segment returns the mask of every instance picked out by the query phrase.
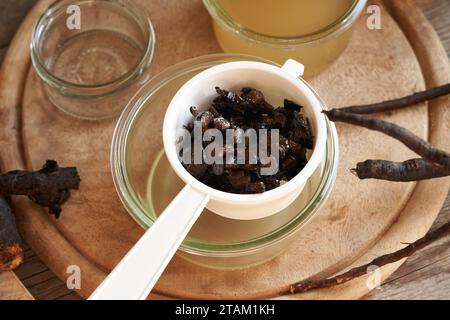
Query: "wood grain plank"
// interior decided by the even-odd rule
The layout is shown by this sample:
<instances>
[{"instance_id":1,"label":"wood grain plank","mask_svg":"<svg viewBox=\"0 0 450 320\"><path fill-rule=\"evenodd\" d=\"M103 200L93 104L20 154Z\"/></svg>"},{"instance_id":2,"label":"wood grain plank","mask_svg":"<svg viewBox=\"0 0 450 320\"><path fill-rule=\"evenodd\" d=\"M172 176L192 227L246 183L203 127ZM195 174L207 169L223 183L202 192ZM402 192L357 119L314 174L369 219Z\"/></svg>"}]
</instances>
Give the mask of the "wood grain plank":
<instances>
[{"instance_id":1,"label":"wood grain plank","mask_svg":"<svg viewBox=\"0 0 450 320\"><path fill-rule=\"evenodd\" d=\"M47 282L55 278L55 276L53 272L47 269L45 271L39 272L27 278L22 278L22 283L28 288L30 288Z\"/></svg>"},{"instance_id":2,"label":"wood grain plank","mask_svg":"<svg viewBox=\"0 0 450 320\"><path fill-rule=\"evenodd\" d=\"M379 290L376 290L367 298L371 300L409 299L422 299L445 300L450 299L450 281L448 281L450 274L450 250L446 250L448 255L443 258L431 257L432 260L424 265L423 257L419 253L419 258L412 258L408 261L408 265L405 269L416 268L412 271L402 276L394 275L395 278L384 283ZM450 241L449 238L442 245L448 248ZM437 254L443 254L438 251ZM402 267L402 272L405 272Z\"/></svg>"},{"instance_id":3,"label":"wood grain plank","mask_svg":"<svg viewBox=\"0 0 450 320\"><path fill-rule=\"evenodd\" d=\"M59 285L61 286L53 287L43 292L39 293L39 300L55 300L62 296L64 297L68 297L67 301L68 300L81 300L81 299L78 295L78 299L76 298L76 294L72 295L68 295L68 293L70 293L65 285ZM32 290L29 291L33 294ZM65 300L67 299L63 299L61 300Z\"/></svg>"},{"instance_id":4,"label":"wood grain plank","mask_svg":"<svg viewBox=\"0 0 450 320\"><path fill-rule=\"evenodd\" d=\"M11 40L14 35L16 30L23 19L31 8L36 2L36 0L2 0L0 3L0 46L4 46L8 44Z\"/></svg>"},{"instance_id":5,"label":"wood grain plank","mask_svg":"<svg viewBox=\"0 0 450 320\"><path fill-rule=\"evenodd\" d=\"M50 277L50 278L44 281L28 287L28 289L32 295L38 297L41 299L48 299L43 296L49 297L49 293L55 293L55 291L57 291L62 295L66 294L71 292L62 281L55 277Z\"/></svg>"},{"instance_id":6,"label":"wood grain plank","mask_svg":"<svg viewBox=\"0 0 450 320\"><path fill-rule=\"evenodd\" d=\"M33 300L33 296L32 296L13 272L9 271L0 273L0 300Z\"/></svg>"},{"instance_id":7,"label":"wood grain plank","mask_svg":"<svg viewBox=\"0 0 450 320\"><path fill-rule=\"evenodd\" d=\"M15 270L16 275L23 281L23 280L27 279L47 270L48 270L48 267L33 253L29 255L31 256L25 258L25 262Z\"/></svg>"},{"instance_id":8,"label":"wood grain plank","mask_svg":"<svg viewBox=\"0 0 450 320\"><path fill-rule=\"evenodd\" d=\"M66 284L55 276L53 272L48 269L42 272L37 273L27 278L22 279L23 285L27 287L31 294L39 300L56 299L67 299L74 300L81 299L76 293L66 287Z\"/></svg>"},{"instance_id":9,"label":"wood grain plank","mask_svg":"<svg viewBox=\"0 0 450 320\"><path fill-rule=\"evenodd\" d=\"M449 54L450 54L450 0L417 0L417 2L439 35L444 46Z\"/></svg>"},{"instance_id":10,"label":"wood grain plank","mask_svg":"<svg viewBox=\"0 0 450 320\"><path fill-rule=\"evenodd\" d=\"M79 295L74 292L71 292L71 293L55 298L55 300L82 300L82 299Z\"/></svg>"}]
</instances>

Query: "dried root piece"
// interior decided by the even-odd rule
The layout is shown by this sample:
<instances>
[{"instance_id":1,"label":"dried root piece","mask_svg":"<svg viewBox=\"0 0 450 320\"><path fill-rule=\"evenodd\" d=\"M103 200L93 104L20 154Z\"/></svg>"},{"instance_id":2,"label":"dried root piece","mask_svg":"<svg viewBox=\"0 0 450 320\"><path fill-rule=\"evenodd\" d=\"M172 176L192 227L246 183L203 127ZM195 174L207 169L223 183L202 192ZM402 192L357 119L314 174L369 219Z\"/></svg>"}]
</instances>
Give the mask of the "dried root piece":
<instances>
[{"instance_id":1,"label":"dried root piece","mask_svg":"<svg viewBox=\"0 0 450 320\"><path fill-rule=\"evenodd\" d=\"M391 181L404 182L415 181L450 176L450 170L434 165L427 161L419 158L420 159L412 159L402 162L394 162L383 160L368 160L358 163L356 168L350 170L354 173L361 179L378 179Z\"/></svg>"},{"instance_id":2,"label":"dried root piece","mask_svg":"<svg viewBox=\"0 0 450 320\"><path fill-rule=\"evenodd\" d=\"M51 160L47 160L41 170L33 172L18 170L5 173L0 175L0 272L14 269L20 265L23 261L23 250L21 244L22 242L17 229L14 216L8 203L4 197L12 195L26 195L34 202L42 206L48 207L49 213L54 215L57 219L61 212L61 204L65 202L70 196L70 189L78 189L80 181L76 167L63 168L59 168L56 161Z\"/></svg>"},{"instance_id":3,"label":"dried root piece","mask_svg":"<svg viewBox=\"0 0 450 320\"><path fill-rule=\"evenodd\" d=\"M59 168L57 162L52 160L47 160L41 170L33 172L17 170L8 172L0 175L0 194L5 195L26 195L34 202L49 209L49 213L54 215L57 219L61 212L61 205L70 197L70 189L78 189L80 181L76 167Z\"/></svg>"},{"instance_id":4,"label":"dried root piece","mask_svg":"<svg viewBox=\"0 0 450 320\"><path fill-rule=\"evenodd\" d=\"M215 87L217 94L208 110L199 111L195 106L190 107L190 111L195 121L199 122L203 130L214 128L220 130L224 142L222 151L214 155L221 159L220 163L208 164L204 163L192 164L183 164L189 173L203 183L218 190L240 194L247 194L262 193L280 186L280 181L288 181L298 174L307 164L307 149L312 149L314 139L308 120L302 111L302 106L290 100L284 100L283 106L276 108L266 101L262 92L256 89L248 87L243 87L239 93ZM279 130L279 171L269 176L260 176L260 169L271 164L271 162L262 161L257 153L252 152L244 132L248 129L254 129L257 133L261 129L270 130L274 129ZM191 145L180 151L190 153L190 160L194 159L195 147L192 140ZM226 141L228 128L232 130L233 142ZM194 123L192 122L185 126L192 133L194 129ZM237 158L245 158L245 163L238 163ZM207 147L211 142L204 142L203 147ZM244 144L246 148L237 147ZM269 142L272 136L267 136Z\"/></svg>"}]
</instances>

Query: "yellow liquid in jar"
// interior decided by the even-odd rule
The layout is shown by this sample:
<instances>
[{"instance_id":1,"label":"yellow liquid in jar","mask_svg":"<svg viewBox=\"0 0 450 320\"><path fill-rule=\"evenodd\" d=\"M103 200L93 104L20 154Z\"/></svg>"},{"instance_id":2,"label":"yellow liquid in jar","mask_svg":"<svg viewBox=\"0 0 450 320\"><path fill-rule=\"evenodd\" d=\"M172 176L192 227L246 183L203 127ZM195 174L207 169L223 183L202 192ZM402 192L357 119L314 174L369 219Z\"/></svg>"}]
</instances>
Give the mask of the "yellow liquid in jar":
<instances>
[{"instance_id":1,"label":"yellow liquid in jar","mask_svg":"<svg viewBox=\"0 0 450 320\"><path fill-rule=\"evenodd\" d=\"M349 9L354 1L352 0L219 0L220 5L226 13L232 17L237 22L248 28L265 35L285 37L289 37L300 36L316 32L339 20Z\"/></svg>"},{"instance_id":2,"label":"yellow liquid in jar","mask_svg":"<svg viewBox=\"0 0 450 320\"><path fill-rule=\"evenodd\" d=\"M217 4L228 14L235 23L239 23L244 27L262 35L285 38L299 37L312 34L325 29L338 22L351 8L355 0L228 0L217 0ZM240 36L225 27L220 23L214 21L214 29L217 40L225 52L230 52L256 55L283 64L287 59L293 58L304 64L306 68L306 76L311 76L320 72L340 55L347 45L350 34L349 29L331 36L308 45L279 46L260 42Z\"/></svg>"}]
</instances>

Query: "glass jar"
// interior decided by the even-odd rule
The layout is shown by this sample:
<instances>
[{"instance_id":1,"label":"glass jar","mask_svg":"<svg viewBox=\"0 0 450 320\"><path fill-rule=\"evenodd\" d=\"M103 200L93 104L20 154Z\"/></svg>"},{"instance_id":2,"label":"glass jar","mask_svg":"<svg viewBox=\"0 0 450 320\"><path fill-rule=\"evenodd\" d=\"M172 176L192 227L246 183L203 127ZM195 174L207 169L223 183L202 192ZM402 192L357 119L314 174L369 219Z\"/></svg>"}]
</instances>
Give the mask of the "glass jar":
<instances>
[{"instance_id":1,"label":"glass jar","mask_svg":"<svg viewBox=\"0 0 450 320\"><path fill-rule=\"evenodd\" d=\"M199 72L221 63L242 60L269 62L260 58L242 55L214 54L191 59L173 66L152 78L132 99L122 114L117 124L113 137L111 152L111 168L116 189L123 204L135 221L144 228L149 228L158 216L184 185L171 168L163 152L162 128L165 112L173 96L183 84ZM328 133L326 154L320 167L308 182L304 190L294 204L281 212L267 218L247 221L228 219L205 210L197 221L179 249L178 254L189 261L209 267L233 269L257 265L273 258L284 250L304 224L315 215L329 194L336 175L338 160L338 145L336 129L332 123L327 120Z\"/></svg>"},{"instance_id":2,"label":"glass jar","mask_svg":"<svg viewBox=\"0 0 450 320\"><path fill-rule=\"evenodd\" d=\"M342 11L343 15L335 19L332 14L326 14L327 7L319 2L313 8L314 2L311 0L308 4L310 11L298 12L298 19L308 19L310 23L304 25L304 33L298 34L281 34L288 31L282 28L275 33L268 34L270 29L265 29L263 33L250 28L242 23L241 18L249 15L249 8L243 7L242 17L234 17L225 9L220 0L202 0L212 18L214 33L219 44L225 52L257 55L281 64L289 58L295 59L305 65L305 77L309 78L321 72L336 59L344 50L348 43L355 23L366 5L367 0L352 0L348 9ZM322 14L324 19L318 19L317 30L310 24L315 21L314 16ZM264 8L266 2L260 2L258 10L269 10L275 8ZM270 5L282 5L284 1L270 1ZM236 1L240 6L244 3ZM329 8L335 11L339 8ZM330 19L327 24L326 18ZM234 15L239 12L235 10ZM340 0L334 3L341 3Z\"/></svg>"},{"instance_id":3,"label":"glass jar","mask_svg":"<svg viewBox=\"0 0 450 320\"><path fill-rule=\"evenodd\" d=\"M118 115L142 83L148 80L147 70L152 60L155 43L155 36L151 22L144 10L128 0L63 0L55 3L48 8L38 20L32 33L31 48L31 58L36 71L43 81L46 94L53 104L66 113L79 118L94 120L108 118Z\"/></svg>"}]
</instances>

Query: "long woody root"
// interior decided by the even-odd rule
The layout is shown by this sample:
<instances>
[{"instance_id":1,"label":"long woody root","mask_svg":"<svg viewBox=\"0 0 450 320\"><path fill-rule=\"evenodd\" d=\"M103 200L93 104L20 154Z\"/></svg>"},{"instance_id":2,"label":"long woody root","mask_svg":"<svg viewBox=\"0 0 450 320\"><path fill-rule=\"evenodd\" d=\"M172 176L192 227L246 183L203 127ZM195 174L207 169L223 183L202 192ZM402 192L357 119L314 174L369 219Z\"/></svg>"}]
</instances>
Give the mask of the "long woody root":
<instances>
[{"instance_id":1,"label":"long woody root","mask_svg":"<svg viewBox=\"0 0 450 320\"><path fill-rule=\"evenodd\" d=\"M384 160L368 160L359 163L351 171L361 179L379 179L402 182L438 178L450 175L450 155L446 152L433 147L432 145L415 135L407 129L386 121L370 118L360 114L366 114L394 110L445 95L450 93L450 83L443 86L417 93L410 96L371 105L353 106L340 109L334 109L324 112L331 121L337 121L352 124L381 132L400 141L423 158L413 159L402 162L395 162ZM411 244L395 252L381 256L366 264L352 269L336 276L324 279L314 279L298 282L290 286L290 293L300 293L315 289L328 288L342 284L367 274L370 266L380 267L398 261L409 256L439 239L450 234L450 221L443 226Z\"/></svg>"},{"instance_id":2,"label":"long woody root","mask_svg":"<svg viewBox=\"0 0 450 320\"><path fill-rule=\"evenodd\" d=\"M374 113L391 111L403 108L419 103L434 99L445 95L450 94L450 83L445 85L433 88L420 92L415 93L401 98L395 99L373 104L363 105L358 105L346 107L339 109L343 112L358 114L369 114Z\"/></svg>"},{"instance_id":3,"label":"long woody root","mask_svg":"<svg viewBox=\"0 0 450 320\"><path fill-rule=\"evenodd\" d=\"M330 278L313 280L307 280L295 283L290 286L290 293L300 293L309 291L314 289L327 288L342 284L359 277L366 275L371 266L381 267L385 265L399 261L402 259L410 256L417 251L422 249L437 240L450 234L450 221L436 230L429 233L425 236L397 251L392 253L381 256L364 265L351 269L344 273Z\"/></svg>"},{"instance_id":4,"label":"long woody root","mask_svg":"<svg viewBox=\"0 0 450 320\"><path fill-rule=\"evenodd\" d=\"M404 182L424 180L448 176L450 175L450 170L434 165L423 159L417 158L419 159L412 159L402 162L395 162L383 160L367 160L357 164L356 168L350 170L355 174L361 179L378 179L399 182Z\"/></svg>"},{"instance_id":5,"label":"long woody root","mask_svg":"<svg viewBox=\"0 0 450 320\"><path fill-rule=\"evenodd\" d=\"M361 115L349 113L336 109L325 111L324 112L330 120L337 122L343 122L363 127L372 130L379 131L396 139L421 156L426 160L436 165L441 166L447 170L450 169L450 155L446 152L433 147L431 144L417 136L410 131L400 126L383 120L371 118Z\"/></svg>"}]
</instances>

